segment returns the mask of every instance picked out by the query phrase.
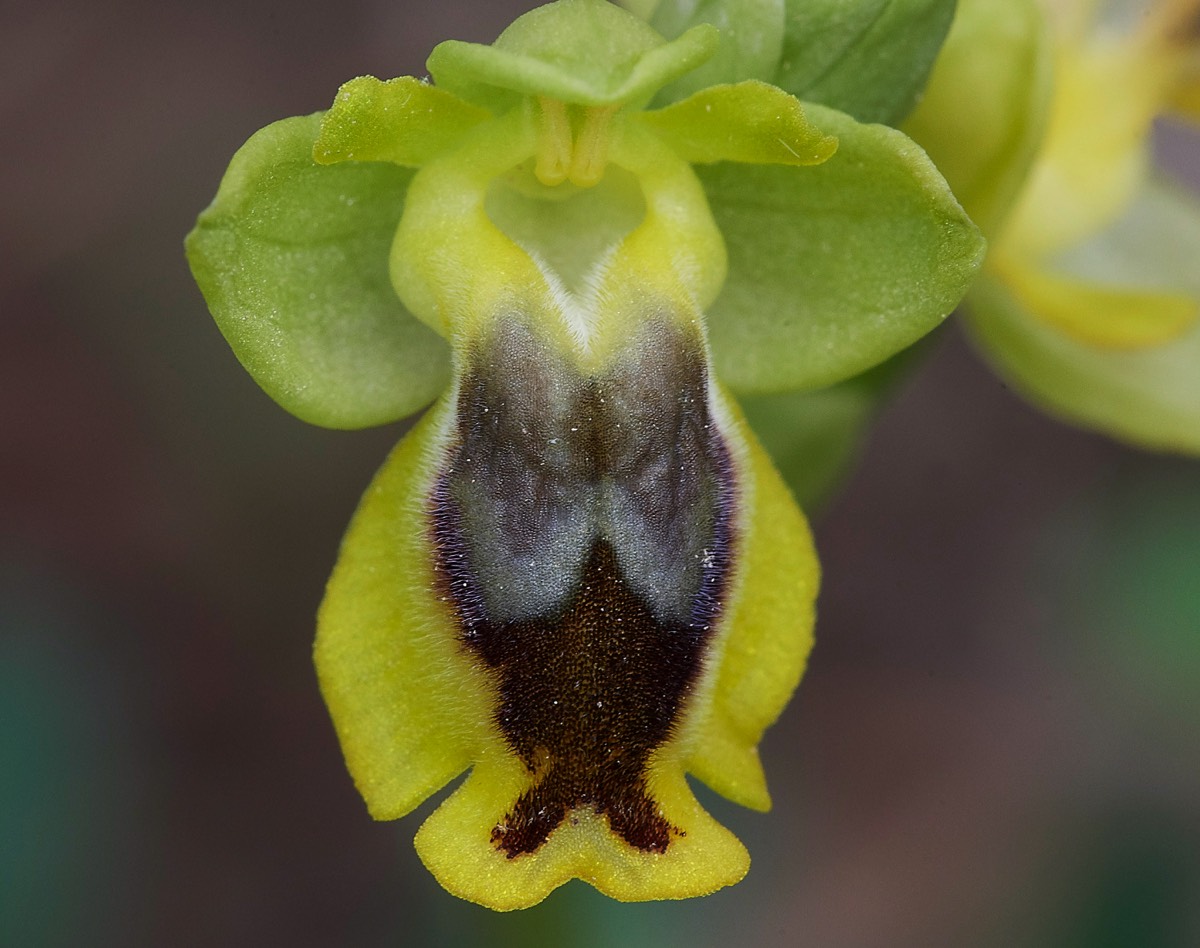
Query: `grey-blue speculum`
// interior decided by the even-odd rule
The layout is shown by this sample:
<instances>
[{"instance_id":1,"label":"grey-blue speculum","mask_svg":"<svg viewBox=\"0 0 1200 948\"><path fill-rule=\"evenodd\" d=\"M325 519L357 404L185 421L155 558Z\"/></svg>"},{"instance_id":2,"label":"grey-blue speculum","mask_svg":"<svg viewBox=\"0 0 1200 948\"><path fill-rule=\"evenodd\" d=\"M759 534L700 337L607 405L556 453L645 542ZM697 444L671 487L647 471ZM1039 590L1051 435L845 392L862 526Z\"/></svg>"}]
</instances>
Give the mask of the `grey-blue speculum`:
<instances>
[{"instance_id":1,"label":"grey-blue speculum","mask_svg":"<svg viewBox=\"0 0 1200 948\"><path fill-rule=\"evenodd\" d=\"M649 318L596 375L583 371L519 315L504 319L469 353L457 396L456 435L435 488L430 515L440 581L458 619L461 646L490 672L498 694L495 723L535 780L491 834L494 845L510 857L536 851L573 811L586 806L605 816L614 832L639 850L664 852L678 831L661 815L645 784L650 754L670 737L701 670L706 645L720 613L732 559L735 480L729 450L712 419L707 368L701 340L665 318Z\"/></svg>"}]
</instances>

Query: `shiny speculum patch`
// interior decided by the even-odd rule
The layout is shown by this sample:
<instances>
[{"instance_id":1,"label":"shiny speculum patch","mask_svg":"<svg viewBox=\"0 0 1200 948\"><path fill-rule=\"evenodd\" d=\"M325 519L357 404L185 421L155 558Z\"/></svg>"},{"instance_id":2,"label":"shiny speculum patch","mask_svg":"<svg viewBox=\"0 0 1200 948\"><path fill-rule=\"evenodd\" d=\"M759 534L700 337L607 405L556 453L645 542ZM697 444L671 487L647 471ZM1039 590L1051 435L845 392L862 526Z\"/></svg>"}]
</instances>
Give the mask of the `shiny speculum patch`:
<instances>
[{"instance_id":1,"label":"shiny speculum patch","mask_svg":"<svg viewBox=\"0 0 1200 948\"><path fill-rule=\"evenodd\" d=\"M663 852L680 831L665 820L647 788L649 756L671 736L699 674L730 571L733 476L728 450L711 418L707 372L700 340L662 319L651 319L594 374L587 373L515 317L503 320L471 357L458 394L457 436L433 495L432 523L438 574L459 621L461 645L492 674L497 693L495 722L532 781L492 833L493 844L510 857L536 851L559 825L585 807L603 815L617 835L639 850Z\"/></svg>"}]
</instances>

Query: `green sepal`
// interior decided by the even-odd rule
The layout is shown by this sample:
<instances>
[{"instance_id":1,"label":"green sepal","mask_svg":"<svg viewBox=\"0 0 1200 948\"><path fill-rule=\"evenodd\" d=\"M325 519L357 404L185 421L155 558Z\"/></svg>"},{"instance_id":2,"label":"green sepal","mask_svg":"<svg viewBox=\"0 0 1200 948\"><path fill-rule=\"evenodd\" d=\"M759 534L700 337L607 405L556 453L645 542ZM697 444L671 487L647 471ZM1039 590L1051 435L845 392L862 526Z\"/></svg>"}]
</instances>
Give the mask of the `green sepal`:
<instances>
[{"instance_id":1,"label":"green sepal","mask_svg":"<svg viewBox=\"0 0 1200 948\"><path fill-rule=\"evenodd\" d=\"M212 203L185 242L191 270L217 323L240 361L264 390L284 408L307 422L334 428L358 428L386 423L412 414L433 399L449 380L449 353L446 344L402 307L388 279L388 254L412 172L386 163L315 165L311 155L322 118L321 113L279 121L257 132L235 155Z\"/></svg>"},{"instance_id":2,"label":"green sepal","mask_svg":"<svg viewBox=\"0 0 1200 948\"><path fill-rule=\"evenodd\" d=\"M776 87L757 81L748 81L730 85L714 86L658 111L645 113L641 119L667 141L681 158L690 163L711 163L719 161L795 165L813 165L826 161L837 149L837 139L825 134L808 120L799 101Z\"/></svg>"},{"instance_id":3,"label":"green sepal","mask_svg":"<svg viewBox=\"0 0 1200 948\"><path fill-rule=\"evenodd\" d=\"M714 56L704 64L665 87L655 99L659 104L678 101L706 87L750 79L771 82L778 68L783 47L785 0L668 0L657 5L646 18L658 32L667 37L681 36L687 29L701 23L710 24L720 30L720 44Z\"/></svg>"},{"instance_id":4,"label":"green sepal","mask_svg":"<svg viewBox=\"0 0 1200 948\"><path fill-rule=\"evenodd\" d=\"M702 23L669 43L640 19L603 0L559 0L526 13L507 28L491 46L450 40L436 46L426 64L439 86L497 113L513 108L524 96L541 96L583 106L643 105L663 86L700 65L716 51L720 38L716 28Z\"/></svg>"},{"instance_id":5,"label":"green sepal","mask_svg":"<svg viewBox=\"0 0 1200 948\"><path fill-rule=\"evenodd\" d=\"M784 41L779 70L771 81L802 100L816 102L847 112L861 121L895 124L912 109L919 97L954 15L955 0L787 0Z\"/></svg>"},{"instance_id":6,"label":"green sepal","mask_svg":"<svg viewBox=\"0 0 1200 948\"><path fill-rule=\"evenodd\" d=\"M1054 53L1051 35L1037 0L960 0L956 17L920 103L903 127L930 155L973 220L992 238L1024 183L1043 137L1050 107Z\"/></svg>"},{"instance_id":7,"label":"green sepal","mask_svg":"<svg viewBox=\"0 0 1200 948\"><path fill-rule=\"evenodd\" d=\"M923 151L903 134L885 126L860 124L844 114L810 104L806 109L814 124L840 139L838 153L824 164L808 168L723 164L696 167L728 249L729 269L724 289L709 310L709 333L717 375L741 393L761 393L820 387L854 376L916 341L952 311L976 276L986 244Z\"/></svg>"},{"instance_id":8,"label":"green sepal","mask_svg":"<svg viewBox=\"0 0 1200 948\"><path fill-rule=\"evenodd\" d=\"M417 167L453 147L471 127L490 117L490 113L460 99L452 94L413 77L402 77L384 81L371 77L359 77L342 85L331 108L326 114L313 150L313 159L321 165L343 161L385 161L409 167Z\"/></svg>"},{"instance_id":9,"label":"green sepal","mask_svg":"<svg viewBox=\"0 0 1200 948\"><path fill-rule=\"evenodd\" d=\"M983 354L1029 399L1057 415L1143 447L1200 455L1200 324L1195 324L1179 338L1161 345L1120 351L1087 345L1023 308L1006 286L991 276L981 280L969 297L969 325L983 345ZM1055 262L1076 276L1092 278L1095 286L1186 293L1200 306L1200 273L1195 266L1200 240L1200 202L1180 188L1152 181L1117 226Z\"/></svg>"}]
</instances>

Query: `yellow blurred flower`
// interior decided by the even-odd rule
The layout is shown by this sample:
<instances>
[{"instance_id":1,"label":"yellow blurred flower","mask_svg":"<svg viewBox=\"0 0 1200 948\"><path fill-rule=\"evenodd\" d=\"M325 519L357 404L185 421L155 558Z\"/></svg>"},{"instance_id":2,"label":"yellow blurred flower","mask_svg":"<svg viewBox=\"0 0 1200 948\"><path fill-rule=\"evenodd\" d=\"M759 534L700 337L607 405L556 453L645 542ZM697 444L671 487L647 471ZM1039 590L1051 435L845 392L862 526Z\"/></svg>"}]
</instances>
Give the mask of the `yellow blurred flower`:
<instances>
[{"instance_id":1,"label":"yellow blurred flower","mask_svg":"<svg viewBox=\"0 0 1200 948\"><path fill-rule=\"evenodd\" d=\"M1152 165L1151 134L1156 118L1165 113L1200 118L1200 4L1195 0L1167 0L1159 3L1074 0L965 0L911 131L928 150L991 242L984 276L968 297L969 323L988 358L1030 398L1056 414L1146 446L1200 453L1200 283L1195 262L1200 256L1200 210L1192 196L1162 180Z\"/></svg>"},{"instance_id":2,"label":"yellow blurred flower","mask_svg":"<svg viewBox=\"0 0 1200 948\"><path fill-rule=\"evenodd\" d=\"M1198 101L1196 60L1200 5L1194 0L1173 0L1151 7L1126 31L1098 19L1097 0L1046 0L1055 34L1054 92L1043 144L1010 217L993 244L990 264L1029 309L1064 332L1094 347L1132 348L1162 344L1182 334L1196 319L1198 307L1191 296L1100 287L1055 272L1054 257L1113 225L1136 198L1148 175L1150 135L1155 118L1178 101Z\"/></svg>"}]
</instances>

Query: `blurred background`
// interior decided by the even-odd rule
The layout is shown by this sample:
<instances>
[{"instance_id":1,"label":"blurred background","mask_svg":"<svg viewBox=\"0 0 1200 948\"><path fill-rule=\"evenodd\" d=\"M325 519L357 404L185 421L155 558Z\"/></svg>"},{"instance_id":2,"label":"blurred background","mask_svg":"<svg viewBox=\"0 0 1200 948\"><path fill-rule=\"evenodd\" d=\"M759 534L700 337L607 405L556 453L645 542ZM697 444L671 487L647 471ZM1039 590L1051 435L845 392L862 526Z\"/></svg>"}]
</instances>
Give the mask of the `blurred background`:
<instances>
[{"instance_id":1,"label":"blurred background","mask_svg":"<svg viewBox=\"0 0 1200 948\"><path fill-rule=\"evenodd\" d=\"M0 113L5 140L0 220L0 937L2 945L571 945L1040 946L1200 946L1200 463L1142 454L1058 425L1024 405L978 362L953 325L882 417L851 480L815 521L825 570L816 653L801 690L762 747L776 808L765 817L702 796L749 847L755 863L743 884L700 901L620 906L573 882L527 913L499 916L444 894L420 866L409 841L430 805L397 824L373 824L346 774L309 664L313 617L344 526L401 427L347 434L310 428L277 408L244 373L213 326L183 261L181 240L212 195L231 153L256 129L280 117L324 109L345 78L423 74L424 55L442 38L489 41L527 4L514 0L162 3L149 0L51 1L0 9ZM1163 128L1163 161L1200 187L1200 137Z\"/></svg>"}]
</instances>

